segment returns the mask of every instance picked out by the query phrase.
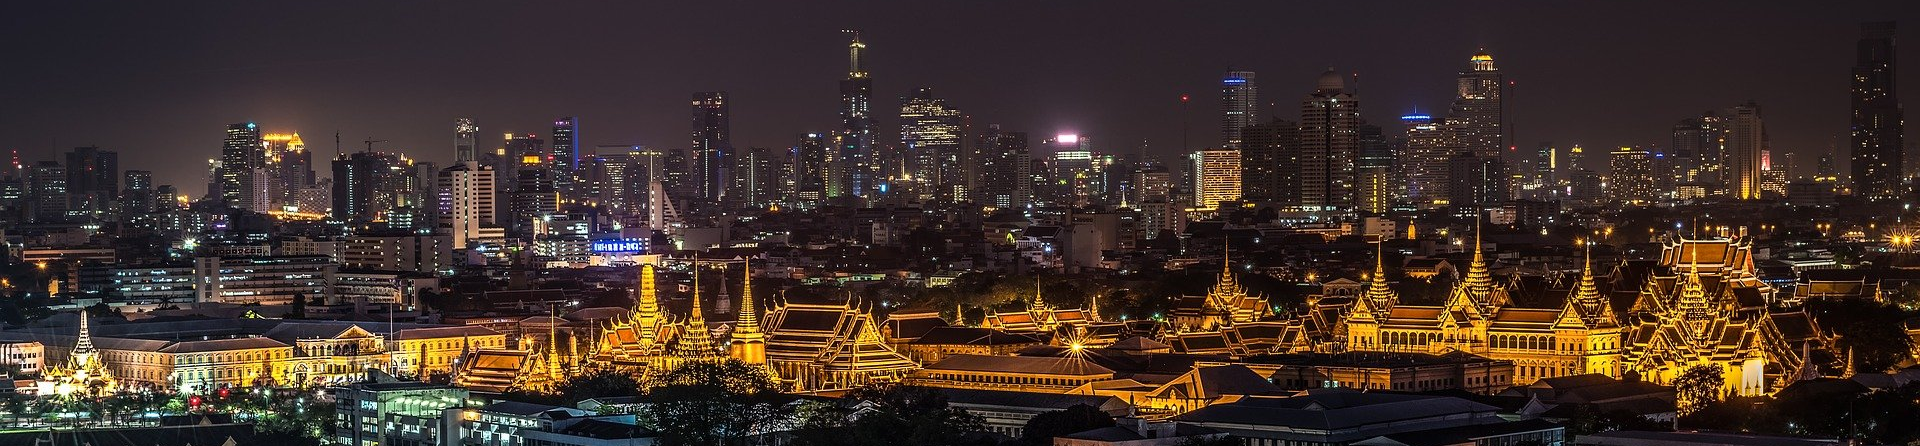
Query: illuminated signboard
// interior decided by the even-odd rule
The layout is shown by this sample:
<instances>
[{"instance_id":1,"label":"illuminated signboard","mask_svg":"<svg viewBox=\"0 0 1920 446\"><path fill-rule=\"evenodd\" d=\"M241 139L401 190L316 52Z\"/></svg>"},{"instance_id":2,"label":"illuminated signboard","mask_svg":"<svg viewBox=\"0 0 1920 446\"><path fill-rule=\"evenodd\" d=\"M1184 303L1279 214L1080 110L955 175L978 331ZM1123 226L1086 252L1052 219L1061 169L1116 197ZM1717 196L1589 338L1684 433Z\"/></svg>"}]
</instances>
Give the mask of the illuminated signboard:
<instances>
[{"instance_id":1,"label":"illuminated signboard","mask_svg":"<svg viewBox=\"0 0 1920 446\"><path fill-rule=\"evenodd\" d=\"M649 241L645 239L630 238L626 239L616 239L593 241L590 248L592 252L602 254L630 254L643 253L647 251L649 246Z\"/></svg>"}]
</instances>

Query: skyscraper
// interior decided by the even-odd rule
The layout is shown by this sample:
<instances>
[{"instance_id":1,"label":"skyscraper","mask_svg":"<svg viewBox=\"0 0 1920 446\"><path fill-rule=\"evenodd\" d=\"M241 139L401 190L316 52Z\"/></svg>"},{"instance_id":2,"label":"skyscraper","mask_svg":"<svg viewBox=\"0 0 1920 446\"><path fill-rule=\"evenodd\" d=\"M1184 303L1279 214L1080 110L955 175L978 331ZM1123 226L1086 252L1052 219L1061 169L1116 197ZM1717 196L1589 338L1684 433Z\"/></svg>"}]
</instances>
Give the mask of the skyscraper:
<instances>
[{"instance_id":1,"label":"skyscraper","mask_svg":"<svg viewBox=\"0 0 1920 446\"><path fill-rule=\"evenodd\" d=\"M792 149L789 173L787 180L790 190L785 200L791 203L805 207L817 205L819 201L825 198L827 167L832 161L830 148L830 142L825 134L813 132L800 135L796 146Z\"/></svg>"},{"instance_id":2,"label":"skyscraper","mask_svg":"<svg viewBox=\"0 0 1920 446\"><path fill-rule=\"evenodd\" d=\"M1221 202L1239 201L1242 187L1241 153L1237 150L1201 150L1190 153L1194 183L1194 206L1203 209L1216 209Z\"/></svg>"},{"instance_id":3,"label":"skyscraper","mask_svg":"<svg viewBox=\"0 0 1920 446\"><path fill-rule=\"evenodd\" d=\"M70 209L85 212L108 211L108 202L118 194L119 190L118 182L119 178L117 152L101 150L97 147L78 147L66 153L67 184Z\"/></svg>"},{"instance_id":4,"label":"skyscraper","mask_svg":"<svg viewBox=\"0 0 1920 446\"><path fill-rule=\"evenodd\" d=\"M456 162L477 161L477 134L479 129L473 118L463 118L456 119L455 128L455 138Z\"/></svg>"},{"instance_id":5,"label":"skyscraper","mask_svg":"<svg viewBox=\"0 0 1920 446\"><path fill-rule=\"evenodd\" d=\"M1241 129L1241 138L1243 200L1250 202L1273 203L1286 206L1300 205L1300 127L1294 122L1276 119L1270 122L1246 126Z\"/></svg>"},{"instance_id":6,"label":"skyscraper","mask_svg":"<svg viewBox=\"0 0 1920 446\"><path fill-rule=\"evenodd\" d=\"M1611 153L1610 166L1610 174L1606 182L1606 191L1612 200L1623 203L1642 204L1652 201L1657 195L1654 157L1648 150L1631 147L1621 147Z\"/></svg>"},{"instance_id":7,"label":"skyscraper","mask_svg":"<svg viewBox=\"0 0 1920 446\"><path fill-rule=\"evenodd\" d=\"M966 199L962 146L962 113L948 106L945 99L935 97L930 88L919 88L903 99L900 109L901 146L909 154L912 192L922 200L937 200L950 203Z\"/></svg>"},{"instance_id":8,"label":"skyscraper","mask_svg":"<svg viewBox=\"0 0 1920 446\"><path fill-rule=\"evenodd\" d=\"M851 40L848 47L849 71L847 78L840 82L842 128L836 133L838 154L835 158L837 162L829 190L830 197L847 195L864 196L878 189L879 164L875 158L874 147L876 120L872 117L870 107L872 91L872 81L863 64L866 47L858 31L848 30Z\"/></svg>"},{"instance_id":9,"label":"skyscraper","mask_svg":"<svg viewBox=\"0 0 1920 446\"><path fill-rule=\"evenodd\" d=\"M1901 199L1910 193L1902 178L1904 158L1904 116L1896 94L1894 22L1874 22L1862 24L1862 35L1857 44L1856 63L1852 70L1851 95L1851 118L1852 176L1858 194L1870 199Z\"/></svg>"},{"instance_id":10,"label":"skyscraper","mask_svg":"<svg viewBox=\"0 0 1920 446\"><path fill-rule=\"evenodd\" d=\"M737 150L733 157L734 164L730 172L731 189L727 194L730 203L752 207L763 207L773 204L778 198L782 179L781 172L785 169L788 158L786 150L753 147Z\"/></svg>"},{"instance_id":11,"label":"skyscraper","mask_svg":"<svg viewBox=\"0 0 1920 446\"><path fill-rule=\"evenodd\" d=\"M1259 122L1257 115L1258 105L1258 90L1254 80L1256 74L1252 71L1237 71L1229 70L1222 81L1222 101L1221 146L1230 149L1242 149L1242 132L1245 127Z\"/></svg>"},{"instance_id":12,"label":"skyscraper","mask_svg":"<svg viewBox=\"0 0 1920 446\"><path fill-rule=\"evenodd\" d=\"M982 155L976 167L980 175L980 187L974 200L984 205L1000 209L1024 208L1031 203L1033 191L1032 164L1027 134L1023 132L1004 131L998 124L990 126L979 134L977 145Z\"/></svg>"},{"instance_id":13,"label":"skyscraper","mask_svg":"<svg viewBox=\"0 0 1920 446\"><path fill-rule=\"evenodd\" d=\"M578 136L577 117L564 117L554 120L552 128L552 144L549 149L549 157L552 161L551 165L554 172L555 188L572 199L582 198L575 189L575 182L579 173L582 157Z\"/></svg>"},{"instance_id":14,"label":"skyscraper","mask_svg":"<svg viewBox=\"0 0 1920 446\"><path fill-rule=\"evenodd\" d=\"M1501 72L1496 68L1492 57L1483 50L1470 57L1468 70L1461 72L1457 80L1457 94L1449 114L1447 121L1458 148L1480 157L1499 157L1502 152L1504 131L1502 100L1503 81Z\"/></svg>"},{"instance_id":15,"label":"skyscraper","mask_svg":"<svg viewBox=\"0 0 1920 446\"><path fill-rule=\"evenodd\" d=\"M333 217L350 223L361 224L384 219L397 203L403 202L399 196L409 191L397 189L406 183L402 177L410 174L405 168L405 164L398 155L369 151L362 151L342 155L332 161L333 181Z\"/></svg>"},{"instance_id":16,"label":"skyscraper","mask_svg":"<svg viewBox=\"0 0 1920 446\"><path fill-rule=\"evenodd\" d=\"M1447 153L1446 135L1430 115L1414 113L1402 116L1401 121L1405 129L1406 148L1405 157L1399 164L1406 170L1407 181L1406 192L1410 201L1422 208L1435 207L1450 200L1449 181L1449 159L1451 154Z\"/></svg>"},{"instance_id":17,"label":"skyscraper","mask_svg":"<svg viewBox=\"0 0 1920 446\"><path fill-rule=\"evenodd\" d=\"M1345 91L1344 78L1330 68L1319 77L1314 91L1303 101L1300 136L1301 142L1300 160L1301 204L1310 208L1331 210L1351 208L1356 204L1354 192L1356 165L1359 147L1360 104L1355 94Z\"/></svg>"},{"instance_id":18,"label":"skyscraper","mask_svg":"<svg viewBox=\"0 0 1920 446\"><path fill-rule=\"evenodd\" d=\"M42 161L33 165L28 172L28 204L30 208L27 214L30 222L40 223L66 222L69 202L68 170L58 162L50 161Z\"/></svg>"},{"instance_id":19,"label":"skyscraper","mask_svg":"<svg viewBox=\"0 0 1920 446\"><path fill-rule=\"evenodd\" d=\"M467 248L473 240L490 237L485 228L495 228L500 203L496 198L494 169L474 161L461 161L446 169L439 172L437 180L439 227L441 233L453 236L454 248ZM499 236L501 231L494 229L492 236Z\"/></svg>"},{"instance_id":20,"label":"skyscraper","mask_svg":"<svg viewBox=\"0 0 1920 446\"><path fill-rule=\"evenodd\" d=\"M690 165L686 166L691 177L688 186L693 196L689 197L683 195L679 198L708 202L716 202L724 195L725 180L728 163L727 157L730 151L730 115L726 91L694 93L692 101L692 144L688 159Z\"/></svg>"},{"instance_id":21,"label":"skyscraper","mask_svg":"<svg viewBox=\"0 0 1920 446\"><path fill-rule=\"evenodd\" d=\"M1761 182L1761 152L1766 149L1767 139L1759 105L1751 101L1732 108L1728 114L1725 149L1727 186L1734 198L1743 200L1762 199Z\"/></svg>"},{"instance_id":22,"label":"skyscraper","mask_svg":"<svg viewBox=\"0 0 1920 446\"><path fill-rule=\"evenodd\" d=\"M1392 145L1380 127L1364 124L1358 128L1359 148L1359 158L1356 165L1355 208L1357 212L1384 213L1394 203L1404 189L1400 185L1395 169L1396 154Z\"/></svg>"},{"instance_id":23,"label":"skyscraper","mask_svg":"<svg viewBox=\"0 0 1920 446\"><path fill-rule=\"evenodd\" d=\"M231 124L227 127L219 164L218 183L220 187L221 203L228 208L245 209L251 204L255 188L252 179L255 170L264 167L264 152L260 131L256 123L247 122Z\"/></svg>"}]
</instances>

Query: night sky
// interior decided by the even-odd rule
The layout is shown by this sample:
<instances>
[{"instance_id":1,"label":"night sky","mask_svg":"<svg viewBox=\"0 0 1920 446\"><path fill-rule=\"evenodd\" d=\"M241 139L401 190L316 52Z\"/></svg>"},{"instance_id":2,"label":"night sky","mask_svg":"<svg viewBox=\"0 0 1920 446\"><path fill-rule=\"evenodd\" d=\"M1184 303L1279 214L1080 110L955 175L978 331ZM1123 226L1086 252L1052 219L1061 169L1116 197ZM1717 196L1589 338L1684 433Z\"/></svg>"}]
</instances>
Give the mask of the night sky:
<instances>
[{"instance_id":1,"label":"night sky","mask_svg":"<svg viewBox=\"0 0 1920 446\"><path fill-rule=\"evenodd\" d=\"M993 123L1039 136L1071 130L1093 139L1100 150L1135 151L1144 143L1159 157L1178 152L1182 137L1181 94L1193 94L1189 122L1194 147L1218 142L1218 79L1228 67L1257 70L1265 120L1275 115L1297 120L1299 102L1326 66L1361 75L1360 96L1367 119L1393 130L1400 114L1416 109L1441 114L1451 98L1453 78L1476 48L1485 47L1517 88L1511 95L1509 122L1523 151L1545 140L1597 148L1666 143L1674 121L1751 99L1761 102L1775 149L1800 153L1800 173L1810 173L1816 155L1846 142L1848 78L1859 21L1900 20L1903 103L1919 105L1920 2L1455 2L792 2L681 1L677 2L69 2L11 3L0 20L7 63L0 66L0 149L18 150L26 161L45 159L79 144L120 151L122 168L155 170L158 181L197 195L204 189L206 160L217 156L225 124L252 120L270 131L299 131L321 160L332 155L335 130L350 152L371 135L384 148L443 163L452 161L452 119L475 116L488 148L506 131L547 133L552 118L572 115L582 119L583 145L630 144L678 147L688 145L690 93L723 89L731 94L735 146L787 147L799 133L837 126L837 82L846 71L844 28L863 29L876 88L874 108L884 128L897 129L897 99L913 87L931 87L982 125Z\"/></svg>"}]
</instances>

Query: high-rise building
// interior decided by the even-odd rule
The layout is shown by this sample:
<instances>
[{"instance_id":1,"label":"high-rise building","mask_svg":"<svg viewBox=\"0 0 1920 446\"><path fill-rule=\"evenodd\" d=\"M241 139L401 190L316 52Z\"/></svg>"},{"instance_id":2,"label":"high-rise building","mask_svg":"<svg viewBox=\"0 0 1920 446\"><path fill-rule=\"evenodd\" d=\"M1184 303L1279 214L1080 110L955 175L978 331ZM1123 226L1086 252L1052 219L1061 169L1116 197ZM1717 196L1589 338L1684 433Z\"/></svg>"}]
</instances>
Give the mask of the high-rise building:
<instances>
[{"instance_id":1,"label":"high-rise building","mask_svg":"<svg viewBox=\"0 0 1920 446\"><path fill-rule=\"evenodd\" d=\"M1787 193L1787 185L1790 180L1790 162L1784 163L1774 163L1771 150L1763 150L1761 155L1760 188L1762 196L1772 199L1784 197ZM1791 158L1786 156L1782 158Z\"/></svg>"},{"instance_id":2,"label":"high-rise building","mask_svg":"<svg viewBox=\"0 0 1920 446\"><path fill-rule=\"evenodd\" d=\"M411 173L405 170L405 163L398 155L371 151L362 151L343 155L332 162L333 180L333 198L332 217L351 223L362 224L385 219L395 206L403 201L399 196L406 193L404 176Z\"/></svg>"},{"instance_id":3,"label":"high-rise building","mask_svg":"<svg viewBox=\"0 0 1920 446\"><path fill-rule=\"evenodd\" d=\"M1024 208L1031 203L1033 191L1032 171L1032 159L1029 151L1027 134L1023 132L1004 131L998 124L990 126L979 134L976 146L981 153L976 169L980 175L979 186L974 201L993 208L1002 209Z\"/></svg>"},{"instance_id":4,"label":"high-rise building","mask_svg":"<svg viewBox=\"0 0 1920 446\"><path fill-rule=\"evenodd\" d=\"M733 157L735 163L731 170L731 189L727 194L730 203L752 207L764 207L775 203L778 198L782 179L781 173L789 157L786 150L777 150L757 147L737 150Z\"/></svg>"},{"instance_id":5,"label":"high-rise building","mask_svg":"<svg viewBox=\"0 0 1920 446\"><path fill-rule=\"evenodd\" d=\"M473 118L463 118L456 119L455 126L455 162L477 161L477 136L479 129Z\"/></svg>"},{"instance_id":6,"label":"high-rise building","mask_svg":"<svg viewBox=\"0 0 1920 446\"><path fill-rule=\"evenodd\" d=\"M1500 157L1504 143L1504 132L1502 93L1504 86L1501 72L1496 68L1492 57L1483 50L1470 57L1469 69L1460 73L1457 82L1457 93L1447 120L1451 135L1458 149L1471 152L1480 157Z\"/></svg>"},{"instance_id":7,"label":"high-rise building","mask_svg":"<svg viewBox=\"0 0 1920 446\"><path fill-rule=\"evenodd\" d=\"M1717 182L1724 162L1721 147L1725 128L1718 126L1720 119L1709 111L1704 117L1684 119L1673 126L1671 140L1671 154L1674 159L1673 163L1680 181L1691 182Z\"/></svg>"},{"instance_id":8,"label":"high-rise building","mask_svg":"<svg viewBox=\"0 0 1920 446\"><path fill-rule=\"evenodd\" d=\"M472 241L503 235L495 224L500 204L495 195L495 178L493 169L473 161L463 161L439 172L437 180L439 227L441 233L452 237L453 247L457 249L468 248Z\"/></svg>"},{"instance_id":9,"label":"high-rise building","mask_svg":"<svg viewBox=\"0 0 1920 446\"><path fill-rule=\"evenodd\" d=\"M789 203L803 207L813 207L826 197L827 167L832 161L832 151L828 148L831 143L825 133L811 132L800 135L796 145L791 149L788 173L786 180L788 191L784 200Z\"/></svg>"},{"instance_id":10,"label":"high-rise building","mask_svg":"<svg viewBox=\"0 0 1920 446\"><path fill-rule=\"evenodd\" d=\"M1395 167L1396 155L1393 146L1379 126L1363 124L1358 129L1360 149L1356 167L1355 200L1355 210L1359 212L1374 213L1384 213L1399 197L1404 189L1399 182Z\"/></svg>"},{"instance_id":11,"label":"high-rise building","mask_svg":"<svg viewBox=\"0 0 1920 446\"><path fill-rule=\"evenodd\" d=\"M67 181L69 204L69 209L89 213L95 213L110 210L109 202L119 193L118 181L119 177L117 152L101 150L97 147L77 147L66 154Z\"/></svg>"},{"instance_id":12,"label":"high-rise building","mask_svg":"<svg viewBox=\"0 0 1920 446\"><path fill-rule=\"evenodd\" d=\"M289 134L266 134L262 136L267 158L266 172L268 177L267 196L264 201L267 208L261 210L281 210L288 207L298 207L294 203L301 190L314 185L316 178L312 163L311 155L297 132Z\"/></svg>"},{"instance_id":13,"label":"high-rise building","mask_svg":"<svg viewBox=\"0 0 1920 446\"><path fill-rule=\"evenodd\" d=\"M1240 132L1243 176L1243 200L1250 202L1271 203L1288 206L1300 205L1300 127L1293 121L1277 120L1243 127Z\"/></svg>"},{"instance_id":14,"label":"high-rise building","mask_svg":"<svg viewBox=\"0 0 1920 446\"><path fill-rule=\"evenodd\" d=\"M1448 201L1458 209L1483 209L1489 205L1504 202L1507 190L1501 186L1505 183L1499 179L1504 175L1503 165L1498 158L1492 158L1477 156L1470 152L1461 151L1448 158Z\"/></svg>"},{"instance_id":15,"label":"high-rise building","mask_svg":"<svg viewBox=\"0 0 1920 446\"><path fill-rule=\"evenodd\" d=\"M555 186L555 170L552 162L546 158L544 153L537 151L523 153L520 157L520 164L516 169L516 178L507 216L511 223L507 227L512 235L523 237L530 237L542 231L546 218L558 212L559 208L558 192Z\"/></svg>"},{"instance_id":16,"label":"high-rise building","mask_svg":"<svg viewBox=\"0 0 1920 446\"><path fill-rule=\"evenodd\" d=\"M1851 95L1851 118L1852 176L1857 194L1870 199L1902 199L1911 193L1903 179L1904 153L1904 116L1896 93L1895 22L1873 22L1862 25L1862 34L1856 45L1856 63L1852 70Z\"/></svg>"},{"instance_id":17,"label":"high-rise building","mask_svg":"<svg viewBox=\"0 0 1920 446\"><path fill-rule=\"evenodd\" d=\"M908 155L911 177L905 182L911 192L924 201L936 200L950 203L966 199L966 184L962 134L963 118L961 112L948 106L945 99L936 97L929 88L919 88L903 99L900 108L901 145Z\"/></svg>"},{"instance_id":18,"label":"high-rise building","mask_svg":"<svg viewBox=\"0 0 1920 446\"><path fill-rule=\"evenodd\" d=\"M1401 120L1405 129L1406 149L1399 164L1406 170L1407 181L1406 192L1410 201L1423 208L1437 207L1450 201L1448 161L1452 154L1447 153L1447 145L1444 140L1446 136L1439 125L1430 115L1415 113L1402 116Z\"/></svg>"},{"instance_id":19,"label":"high-rise building","mask_svg":"<svg viewBox=\"0 0 1920 446\"><path fill-rule=\"evenodd\" d=\"M255 202L253 194L256 189L252 181L254 170L264 167L265 159L260 130L255 122L228 124L219 163L218 178L221 202L227 208L246 209Z\"/></svg>"},{"instance_id":20,"label":"high-rise building","mask_svg":"<svg viewBox=\"0 0 1920 446\"><path fill-rule=\"evenodd\" d=\"M1606 191L1610 198L1616 202L1634 204L1645 204L1655 199L1658 192L1655 188L1656 182L1656 172L1653 154L1646 150L1633 147L1621 147L1611 153L1610 166L1610 174L1606 181Z\"/></svg>"},{"instance_id":21,"label":"high-rise building","mask_svg":"<svg viewBox=\"0 0 1920 446\"><path fill-rule=\"evenodd\" d=\"M28 172L28 197L27 203L30 208L26 214L30 222L39 223L50 223L66 221L70 202L69 195L69 180L68 169L55 161L41 161L33 165Z\"/></svg>"},{"instance_id":22,"label":"high-rise building","mask_svg":"<svg viewBox=\"0 0 1920 446\"><path fill-rule=\"evenodd\" d=\"M582 198L575 189L575 183L582 160L582 154L578 136L578 123L576 117L565 117L554 120L551 131L552 143L549 149L549 156L554 174L555 188L570 198Z\"/></svg>"},{"instance_id":23,"label":"high-rise building","mask_svg":"<svg viewBox=\"0 0 1920 446\"><path fill-rule=\"evenodd\" d=\"M840 82L841 103L840 114L842 125L836 135L838 153L835 157L828 193L830 197L847 196L864 196L879 189L879 175L880 163L875 159L874 146L876 121L871 114L872 80L865 68L863 59L867 48L858 31L845 31L852 35L848 48L849 68L848 77Z\"/></svg>"},{"instance_id":24,"label":"high-rise building","mask_svg":"<svg viewBox=\"0 0 1920 446\"><path fill-rule=\"evenodd\" d=\"M1257 86L1255 82L1255 72L1229 70L1222 81L1222 101L1221 146L1230 149L1244 149L1242 132L1245 128L1258 122L1257 111L1259 106Z\"/></svg>"},{"instance_id":25,"label":"high-rise building","mask_svg":"<svg viewBox=\"0 0 1920 446\"><path fill-rule=\"evenodd\" d=\"M1301 205L1315 209L1348 209L1356 205L1354 191L1356 165L1359 149L1360 104L1356 95L1345 90L1345 82L1341 75L1330 68L1319 77L1314 91L1303 101L1300 136L1301 144L1300 159Z\"/></svg>"},{"instance_id":26,"label":"high-rise building","mask_svg":"<svg viewBox=\"0 0 1920 446\"><path fill-rule=\"evenodd\" d=\"M1219 149L1217 150L1201 150L1191 153L1189 158L1192 166L1193 175L1194 207L1204 209L1216 209L1220 203L1240 200L1242 174L1240 150Z\"/></svg>"},{"instance_id":27,"label":"high-rise building","mask_svg":"<svg viewBox=\"0 0 1920 446\"><path fill-rule=\"evenodd\" d=\"M694 93L692 101L692 144L688 160L691 164L685 167L690 173L691 198L682 194L681 198L715 203L723 196L730 150L730 114L726 91Z\"/></svg>"},{"instance_id":28,"label":"high-rise building","mask_svg":"<svg viewBox=\"0 0 1920 446\"><path fill-rule=\"evenodd\" d=\"M1766 149L1767 139L1759 105L1750 101L1732 108L1727 117L1726 148L1727 185L1733 198L1745 200L1762 198L1761 187L1761 152Z\"/></svg>"},{"instance_id":29,"label":"high-rise building","mask_svg":"<svg viewBox=\"0 0 1920 446\"><path fill-rule=\"evenodd\" d=\"M120 204L119 208L123 219L157 211L155 201L159 198L155 194L151 171L143 170L126 170L124 174L124 187L120 194ZM171 196L165 199L172 200Z\"/></svg>"}]
</instances>

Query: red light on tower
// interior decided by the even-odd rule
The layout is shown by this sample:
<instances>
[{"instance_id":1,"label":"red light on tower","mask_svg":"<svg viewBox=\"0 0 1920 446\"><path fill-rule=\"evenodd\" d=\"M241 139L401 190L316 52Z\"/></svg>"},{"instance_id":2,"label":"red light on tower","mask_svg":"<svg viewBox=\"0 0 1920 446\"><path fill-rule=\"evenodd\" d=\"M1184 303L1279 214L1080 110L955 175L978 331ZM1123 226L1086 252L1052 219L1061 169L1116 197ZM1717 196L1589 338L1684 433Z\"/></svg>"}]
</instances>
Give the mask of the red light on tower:
<instances>
[{"instance_id":1,"label":"red light on tower","mask_svg":"<svg viewBox=\"0 0 1920 446\"><path fill-rule=\"evenodd\" d=\"M1189 102L1190 100L1190 96L1186 94L1182 94L1180 97L1180 101L1184 103L1185 102Z\"/></svg>"}]
</instances>

